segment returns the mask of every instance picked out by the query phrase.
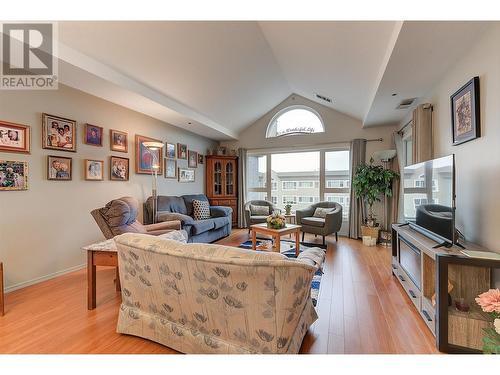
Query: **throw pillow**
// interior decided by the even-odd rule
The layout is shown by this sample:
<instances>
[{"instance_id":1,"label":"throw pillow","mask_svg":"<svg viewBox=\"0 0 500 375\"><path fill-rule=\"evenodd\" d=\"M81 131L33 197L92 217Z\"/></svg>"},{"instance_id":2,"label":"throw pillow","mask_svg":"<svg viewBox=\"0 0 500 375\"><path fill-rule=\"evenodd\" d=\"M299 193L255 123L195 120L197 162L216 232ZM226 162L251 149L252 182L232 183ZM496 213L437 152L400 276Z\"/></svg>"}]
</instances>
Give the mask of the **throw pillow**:
<instances>
[{"instance_id":1,"label":"throw pillow","mask_svg":"<svg viewBox=\"0 0 500 375\"><path fill-rule=\"evenodd\" d=\"M316 208L314 213L313 216L315 217L322 218L326 218L326 215L331 212L332 212L333 209L331 208L323 208L319 207L317 208Z\"/></svg>"},{"instance_id":2,"label":"throw pillow","mask_svg":"<svg viewBox=\"0 0 500 375\"><path fill-rule=\"evenodd\" d=\"M267 216L270 214L270 210L268 206L250 205L250 211L253 217L254 216Z\"/></svg>"},{"instance_id":3,"label":"throw pillow","mask_svg":"<svg viewBox=\"0 0 500 375\"><path fill-rule=\"evenodd\" d=\"M193 207L193 216L195 220L201 220L210 219L210 212L209 203L208 201L194 200L192 201Z\"/></svg>"}]
</instances>

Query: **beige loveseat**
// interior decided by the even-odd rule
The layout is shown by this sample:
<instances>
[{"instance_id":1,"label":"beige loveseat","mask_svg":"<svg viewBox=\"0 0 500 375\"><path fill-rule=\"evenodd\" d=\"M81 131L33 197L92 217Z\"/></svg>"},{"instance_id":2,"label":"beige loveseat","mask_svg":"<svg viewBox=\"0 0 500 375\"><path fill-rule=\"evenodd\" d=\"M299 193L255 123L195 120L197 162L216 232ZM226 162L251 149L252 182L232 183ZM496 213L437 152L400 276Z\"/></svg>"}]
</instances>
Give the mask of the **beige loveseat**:
<instances>
[{"instance_id":1,"label":"beige loveseat","mask_svg":"<svg viewBox=\"0 0 500 375\"><path fill-rule=\"evenodd\" d=\"M282 254L247 250L213 244L184 244L171 240L160 239L149 235L126 233L115 238L118 247L120 276L122 288L122 303L120 308L117 332L138 336L158 342L183 353L298 353L307 328L318 318L310 296L311 278L324 261L324 252L320 249L312 249L302 252L298 259L289 259Z\"/></svg>"}]
</instances>

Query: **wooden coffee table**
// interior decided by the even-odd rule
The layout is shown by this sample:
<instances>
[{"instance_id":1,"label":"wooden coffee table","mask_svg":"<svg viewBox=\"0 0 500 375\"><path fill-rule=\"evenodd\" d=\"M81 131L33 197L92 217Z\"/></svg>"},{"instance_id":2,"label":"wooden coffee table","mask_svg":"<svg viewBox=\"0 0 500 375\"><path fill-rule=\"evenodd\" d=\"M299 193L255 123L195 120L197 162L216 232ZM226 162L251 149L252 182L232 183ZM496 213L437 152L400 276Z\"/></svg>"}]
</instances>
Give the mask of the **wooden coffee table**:
<instances>
[{"instance_id":1,"label":"wooden coffee table","mask_svg":"<svg viewBox=\"0 0 500 375\"><path fill-rule=\"evenodd\" d=\"M290 224L286 224L286 227L281 229L273 229L268 227L266 222L259 224L255 224L250 226L251 233L252 237L252 249L256 251L256 245L257 237L256 239L258 233L271 236L273 239L273 251L280 252L281 249L280 244L280 238L288 234L295 234L295 240L296 256L298 256L300 251L300 235L301 225Z\"/></svg>"}]
</instances>

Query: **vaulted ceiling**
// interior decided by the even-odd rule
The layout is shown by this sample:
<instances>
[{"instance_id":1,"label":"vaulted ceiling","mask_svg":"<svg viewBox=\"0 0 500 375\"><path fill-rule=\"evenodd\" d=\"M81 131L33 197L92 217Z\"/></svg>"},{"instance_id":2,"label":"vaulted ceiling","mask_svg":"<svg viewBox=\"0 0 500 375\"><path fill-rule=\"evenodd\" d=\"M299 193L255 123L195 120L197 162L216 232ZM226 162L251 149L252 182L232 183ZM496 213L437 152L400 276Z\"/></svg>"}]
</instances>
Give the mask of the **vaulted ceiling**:
<instances>
[{"instance_id":1,"label":"vaulted ceiling","mask_svg":"<svg viewBox=\"0 0 500 375\"><path fill-rule=\"evenodd\" d=\"M465 52L487 25L483 22L374 22L366 21L339 22L157 22L59 22L59 76L60 82L216 140L237 138L239 133L291 94L296 93L358 119L366 126L398 123L409 111L395 109L402 99L422 97L432 88L438 78ZM318 99L316 93L332 99L331 103Z\"/></svg>"}]
</instances>

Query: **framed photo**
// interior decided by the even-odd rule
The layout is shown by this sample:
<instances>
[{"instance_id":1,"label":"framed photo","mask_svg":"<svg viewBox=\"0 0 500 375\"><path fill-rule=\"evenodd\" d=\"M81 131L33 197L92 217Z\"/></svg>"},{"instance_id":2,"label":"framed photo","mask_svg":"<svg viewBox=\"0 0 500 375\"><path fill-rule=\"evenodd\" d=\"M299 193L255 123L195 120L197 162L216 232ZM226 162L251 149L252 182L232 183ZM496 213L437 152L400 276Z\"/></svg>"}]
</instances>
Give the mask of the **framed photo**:
<instances>
[{"instance_id":1,"label":"framed photo","mask_svg":"<svg viewBox=\"0 0 500 375\"><path fill-rule=\"evenodd\" d=\"M2 121L0 121L0 152L5 152L30 153L30 145L31 129L29 126Z\"/></svg>"},{"instance_id":2,"label":"framed photo","mask_svg":"<svg viewBox=\"0 0 500 375\"><path fill-rule=\"evenodd\" d=\"M176 157L176 145L172 143L166 143L166 158L171 159L175 159Z\"/></svg>"},{"instance_id":3,"label":"framed photo","mask_svg":"<svg viewBox=\"0 0 500 375\"><path fill-rule=\"evenodd\" d=\"M117 181L129 181L129 159L115 156L110 156L110 180Z\"/></svg>"},{"instance_id":4,"label":"framed photo","mask_svg":"<svg viewBox=\"0 0 500 375\"><path fill-rule=\"evenodd\" d=\"M198 164L198 153L194 151L189 150L188 153L188 167L191 168L197 168Z\"/></svg>"},{"instance_id":5,"label":"framed photo","mask_svg":"<svg viewBox=\"0 0 500 375\"><path fill-rule=\"evenodd\" d=\"M89 124L85 124L84 129L84 142L85 144L95 146L102 147L103 135L103 128L95 125Z\"/></svg>"},{"instance_id":6,"label":"framed photo","mask_svg":"<svg viewBox=\"0 0 500 375\"><path fill-rule=\"evenodd\" d=\"M144 146L143 142L153 141L163 143L163 142L156 139L151 138L139 135L136 135L135 138L135 166L135 170L137 174L150 174L154 163L157 163L158 169L158 173L160 176L163 172L163 162L162 164L163 156L162 148L154 151L149 150Z\"/></svg>"},{"instance_id":7,"label":"framed photo","mask_svg":"<svg viewBox=\"0 0 500 375\"><path fill-rule=\"evenodd\" d=\"M28 190L28 166L27 162L17 161L6 161L0 160L0 191L9 191Z\"/></svg>"},{"instance_id":8,"label":"framed photo","mask_svg":"<svg viewBox=\"0 0 500 375\"><path fill-rule=\"evenodd\" d=\"M195 170L191 169L181 168L179 168L178 175L179 182L184 182L182 183L189 182L194 182L195 180Z\"/></svg>"},{"instance_id":9,"label":"framed photo","mask_svg":"<svg viewBox=\"0 0 500 375\"><path fill-rule=\"evenodd\" d=\"M72 158L49 155L47 158L47 172L48 180L54 180L67 181L72 179Z\"/></svg>"},{"instance_id":10,"label":"framed photo","mask_svg":"<svg viewBox=\"0 0 500 375\"><path fill-rule=\"evenodd\" d=\"M86 159L84 161L85 179L91 181L99 181L103 180L104 161L98 160L94 160Z\"/></svg>"},{"instance_id":11,"label":"framed photo","mask_svg":"<svg viewBox=\"0 0 500 375\"><path fill-rule=\"evenodd\" d=\"M128 151L128 133L115 130L111 129L110 132L110 145L111 151L122 152L127 153Z\"/></svg>"},{"instance_id":12,"label":"framed photo","mask_svg":"<svg viewBox=\"0 0 500 375\"><path fill-rule=\"evenodd\" d=\"M481 126L480 125L480 120L479 77L474 77L451 96L452 133L452 145L458 145L480 137Z\"/></svg>"},{"instance_id":13,"label":"framed photo","mask_svg":"<svg viewBox=\"0 0 500 375\"><path fill-rule=\"evenodd\" d=\"M198 154L198 164L204 164L204 156L202 154Z\"/></svg>"},{"instance_id":14,"label":"framed photo","mask_svg":"<svg viewBox=\"0 0 500 375\"><path fill-rule=\"evenodd\" d=\"M43 113L42 116L42 148L47 149L76 152L76 121Z\"/></svg>"},{"instance_id":15,"label":"framed photo","mask_svg":"<svg viewBox=\"0 0 500 375\"><path fill-rule=\"evenodd\" d=\"M177 154L178 159L182 159L186 160L188 157L188 152L187 145L178 143L177 145L177 149L178 155Z\"/></svg>"},{"instance_id":16,"label":"framed photo","mask_svg":"<svg viewBox=\"0 0 500 375\"><path fill-rule=\"evenodd\" d=\"M164 177L167 178L172 179L176 179L177 177L177 161L175 160L168 159L164 159L164 168L165 172Z\"/></svg>"}]
</instances>

